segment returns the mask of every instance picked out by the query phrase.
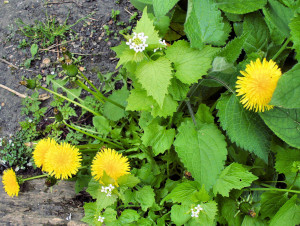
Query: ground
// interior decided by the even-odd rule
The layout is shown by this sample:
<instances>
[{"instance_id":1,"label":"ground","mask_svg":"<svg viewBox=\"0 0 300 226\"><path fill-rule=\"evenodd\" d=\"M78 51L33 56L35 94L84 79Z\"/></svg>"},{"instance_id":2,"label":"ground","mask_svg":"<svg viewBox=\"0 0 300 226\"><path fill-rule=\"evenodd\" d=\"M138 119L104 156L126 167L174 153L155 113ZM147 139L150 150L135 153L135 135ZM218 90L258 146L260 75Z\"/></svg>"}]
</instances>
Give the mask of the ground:
<instances>
[{"instance_id":1,"label":"ground","mask_svg":"<svg viewBox=\"0 0 300 226\"><path fill-rule=\"evenodd\" d=\"M30 58L30 47L22 49L18 48L19 42L25 37L18 30L16 19L21 18L25 24L34 24L34 20L41 21L45 21L46 17L46 12L49 17L55 17L61 24L65 21L69 13L67 24L72 24L81 18L90 15L84 22L82 21L72 28L78 36L74 41L68 43L68 49L72 52L78 53L83 57L82 64L86 69L85 74L91 80L96 81L97 76L97 72L104 73L115 70L116 62L115 53L109 48L116 45L120 42L121 35L115 38L112 36L108 39L102 25L116 26L111 19L111 13L112 9L120 11L119 21L128 21L130 15L134 10L133 6L126 0L121 0L119 4L109 0L47 0L43 1L39 0L8 0L7 3L1 2L0 13L0 84L5 86L22 94L30 95L30 91L19 84L23 77L28 78L33 78L39 74L45 77L52 72L58 72L57 58L62 56L57 53L59 47L52 48L48 51L43 50L38 52L36 59L32 62L30 68L25 68L23 65L26 59ZM28 189L18 197L11 198L4 194L1 182L0 195L2 199L0 213L0 219L8 225L29 225L35 218L34 225L45 224L56 224L63 225L67 223L66 218L71 212L76 226L83 215L82 202L77 200L79 196L74 193L74 184L71 182L62 182L54 186L52 192L44 184L43 179L28 183ZM0 137L7 137L20 129L19 122L25 118L20 114L22 105L22 98L1 87L0 88ZM42 61L46 59L50 59L50 63L46 65ZM57 39L55 44L60 44L61 40ZM45 101L42 105L46 106L49 102ZM70 40L72 36L68 36L66 40Z\"/></svg>"}]
</instances>

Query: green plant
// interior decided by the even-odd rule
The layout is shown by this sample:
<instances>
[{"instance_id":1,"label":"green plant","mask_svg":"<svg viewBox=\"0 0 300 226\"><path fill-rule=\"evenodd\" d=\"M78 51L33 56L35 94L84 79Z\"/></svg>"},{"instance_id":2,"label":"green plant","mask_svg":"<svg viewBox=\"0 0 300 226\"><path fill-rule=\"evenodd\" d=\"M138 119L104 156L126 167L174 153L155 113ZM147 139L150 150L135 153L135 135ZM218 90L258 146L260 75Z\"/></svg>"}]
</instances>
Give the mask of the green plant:
<instances>
[{"instance_id":1,"label":"green plant","mask_svg":"<svg viewBox=\"0 0 300 226\"><path fill-rule=\"evenodd\" d=\"M103 28L105 31L107 36L108 36L112 33L114 32L110 30L109 31L109 26L108 25L104 25Z\"/></svg>"},{"instance_id":2,"label":"green plant","mask_svg":"<svg viewBox=\"0 0 300 226\"><path fill-rule=\"evenodd\" d=\"M111 16L111 17L116 23L117 19L117 18L120 13L120 12L121 11L112 9Z\"/></svg>"},{"instance_id":3,"label":"green plant","mask_svg":"<svg viewBox=\"0 0 300 226\"><path fill-rule=\"evenodd\" d=\"M23 39L19 41L19 43L18 48L23 49L21 48L25 48L30 45L29 44L26 40L27 39Z\"/></svg>"}]
</instances>

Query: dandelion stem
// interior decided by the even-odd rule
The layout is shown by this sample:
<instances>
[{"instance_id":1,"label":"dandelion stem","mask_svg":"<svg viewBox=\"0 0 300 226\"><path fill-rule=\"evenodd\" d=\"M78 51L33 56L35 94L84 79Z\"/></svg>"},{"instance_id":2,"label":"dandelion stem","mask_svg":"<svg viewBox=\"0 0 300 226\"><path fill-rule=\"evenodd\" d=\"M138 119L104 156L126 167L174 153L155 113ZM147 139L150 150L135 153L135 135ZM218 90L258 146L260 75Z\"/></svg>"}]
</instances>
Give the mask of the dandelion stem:
<instances>
[{"instance_id":1,"label":"dandelion stem","mask_svg":"<svg viewBox=\"0 0 300 226\"><path fill-rule=\"evenodd\" d=\"M292 38L288 38L282 46L278 51L272 58L272 59L274 62L276 58L285 50L291 39Z\"/></svg>"},{"instance_id":2,"label":"dandelion stem","mask_svg":"<svg viewBox=\"0 0 300 226\"><path fill-rule=\"evenodd\" d=\"M101 114L96 112L85 106L81 104L66 97L62 95L51 90L41 86L38 88L40 88L55 95L64 99L74 104L79 106L84 109L90 112L95 115L100 116L101 116Z\"/></svg>"},{"instance_id":3,"label":"dandelion stem","mask_svg":"<svg viewBox=\"0 0 300 226\"><path fill-rule=\"evenodd\" d=\"M101 98L106 101L111 103L117 106L122 109L125 109L125 107L119 104L114 101L111 100L103 95L89 80L81 71L80 74L88 83L96 92L99 96Z\"/></svg>"},{"instance_id":4,"label":"dandelion stem","mask_svg":"<svg viewBox=\"0 0 300 226\"><path fill-rule=\"evenodd\" d=\"M90 93L97 99L102 103L104 103L103 99L101 99L101 98L98 94L87 87L82 81L78 80L76 80L76 84L83 88L85 90Z\"/></svg>"},{"instance_id":5,"label":"dandelion stem","mask_svg":"<svg viewBox=\"0 0 300 226\"><path fill-rule=\"evenodd\" d=\"M272 191L287 192L300 194L300 191L288 189L271 188L270 188L247 188L242 190L260 191Z\"/></svg>"},{"instance_id":6,"label":"dandelion stem","mask_svg":"<svg viewBox=\"0 0 300 226\"><path fill-rule=\"evenodd\" d=\"M193 111L192 107L191 106L190 101L187 100L185 101L187 106L192 119L195 126L197 126L197 125Z\"/></svg>"},{"instance_id":7,"label":"dandelion stem","mask_svg":"<svg viewBox=\"0 0 300 226\"><path fill-rule=\"evenodd\" d=\"M217 78L213 76L209 76L205 79L213 80L224 86L226 88L232 93L235 94L235 91L230 88L229 85L228 85L223 81L218 78Z\"/></svg>"},{"instance_id":8,"label":"dandelion stem","mask_svg":"<svg viewBox=\"0 0 300 226\"><path fill-rule=\"evenodd\" d=\"M64 124L70 128L82 133L89 136L94 138L96 139L112 145L118 148L123 149L125 149L120 145L116 144L108 140L94 135L79 129L66 123L67 122L63 121Z\"/></svg>"},{"instance_id":9,"label":"dandelion stem","mask_svg":"<svg viewBox=\"0 0 300 226\"><path fill-rule=\"evenodd\" d=\"M26 181L40 178L46 177L50 176L47 174L42 174L44 175L40 175L36 176L23 179L21 179L21 183L25 182Z\"/></svg>"}]
</instances>

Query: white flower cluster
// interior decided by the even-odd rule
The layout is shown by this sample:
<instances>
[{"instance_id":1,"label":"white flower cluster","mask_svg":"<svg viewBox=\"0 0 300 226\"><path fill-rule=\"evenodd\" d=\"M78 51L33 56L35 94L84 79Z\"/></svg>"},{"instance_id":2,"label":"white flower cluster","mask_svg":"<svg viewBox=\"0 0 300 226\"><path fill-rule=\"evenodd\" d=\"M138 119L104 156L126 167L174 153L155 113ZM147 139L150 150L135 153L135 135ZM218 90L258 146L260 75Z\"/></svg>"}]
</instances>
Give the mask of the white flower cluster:
<instances>
[{"instance_id":1,"label":"white flower cluster","mask_svg":"<svg viewBox=\"0 0 300 226\"><path fill-rule=\"evenodd\" d=\"M160 39L159 42L161 44L165 46L166 48L167 45L165 40ZM156 52L158 50L162 50L161 46L160 48L157 48L152 51Z\"/></svg>"},{"instance_id":2,"label":"white flower cluster","mask_svg":"<svg viewBox=\"0 0 300 226\"><path fill-rule=\"evenodd\" d=\"M134 31L134 36L125 44L129 45L130 49L134 49L134 51L138 53L138 52L142 52L144 51L147 46L148 48L148 44L146 44L146 39L147 41L148 36L145 36L143 32L136 34Z\"/></svg>"},{"instance_id":3,"label":"white flower cluster","mask_svg":"<svg viewBox=\"0 0 300 226\"><path fill-rule=\"evenodd\" d=\"M102 186L101 191L102 192L106 193L107 195L106 194L107 197L111 196L111 193L114 188L115 188L111 183L110 185L106 187L104 186Z\"/></svg>"},{"instance_id":4,"label":"white flower cluster","mask_svg":"<svg viewBox=\"0 0 300 226\"><path fill-rule=\"evenodd\" d=\"M99 215L98 220L99 222L103 223L105 218L100 216Z\"/></svg>"},{"instance_id":5,"label":"white flower cluster","mask_svg":"<svg viewBox=\"0 0 300 226\"><path fill-rule=\"evenodd\" d=\"M200 205L199 203L195 208L191 209L192 215L191 213L191 217L193 217L198 218L199 216L200 211L204 210L203 209Z\"/></svg>"}]
</instances>

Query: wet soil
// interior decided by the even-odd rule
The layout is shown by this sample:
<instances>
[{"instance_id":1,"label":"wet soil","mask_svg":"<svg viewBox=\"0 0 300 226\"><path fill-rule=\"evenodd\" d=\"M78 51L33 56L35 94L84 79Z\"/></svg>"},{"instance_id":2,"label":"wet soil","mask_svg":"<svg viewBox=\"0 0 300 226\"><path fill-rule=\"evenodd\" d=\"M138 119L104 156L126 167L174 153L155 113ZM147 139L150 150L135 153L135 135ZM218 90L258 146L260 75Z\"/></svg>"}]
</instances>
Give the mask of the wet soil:
<instances>
[{"instance_id":1,"label":"wet soil","mask_svg":"<svg viewBox=\"0 0 300 226\"><path fill-rule=\"evenodd\" d=\"M107 25L116 31L124 28L129 25L128 19L135 10L128 0L121 0L118 4L111 0L9 0L7 4L1 1L0 16L0 84L26 95L31 95L31 91L20 85L19 82L24 78L33 78L40 74L45 79L48 74L60 72L61 68L57 59L62 56L59 47L54 47L45 52L40 45L40 50L28 69L24 67L24 62L31 57L30 46L23 48L18 48L19 42L23 39L29 40L18 29L16 21L19 17L25 24L34 24L34 20L46 22L46 13L51 18L55 17L57 21L61 24L68 18L67 24L72 24L82 17L90 16L73 27L71 34L66 34L67 48L77 57L82 56L82 66L86 69L84 73L92 81L97 82L97 72L104 73L114 71L116 64L115 53L109 48L118 45L121 39L121 34L114 38L113 34L107 36L102 26ZM27 182L18 197L11 198L4 192L0 175L0 195L1 199L0 210L0 225L85 225L79 220L84 216L83 201L87 201L89 197L86 193L74 194L74 182L62 181L51 189L47 188L42 179ZM21 115L22 98L5 89L0 87L0 138L7 137L20 129L19 123L26 117ZM111 13L112 9L121 11L117 21L126 21L126 26L117 26L111 19ZM63 39L57 38L54 44L59 45ZM42 61L47 58L51 60L46 66ZM48 107L49 101L45 101L43 105ZM67 217L71 215L71 220Z\"/></svg>"}]
</instances>

